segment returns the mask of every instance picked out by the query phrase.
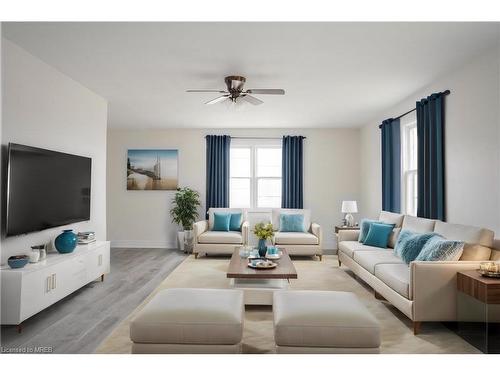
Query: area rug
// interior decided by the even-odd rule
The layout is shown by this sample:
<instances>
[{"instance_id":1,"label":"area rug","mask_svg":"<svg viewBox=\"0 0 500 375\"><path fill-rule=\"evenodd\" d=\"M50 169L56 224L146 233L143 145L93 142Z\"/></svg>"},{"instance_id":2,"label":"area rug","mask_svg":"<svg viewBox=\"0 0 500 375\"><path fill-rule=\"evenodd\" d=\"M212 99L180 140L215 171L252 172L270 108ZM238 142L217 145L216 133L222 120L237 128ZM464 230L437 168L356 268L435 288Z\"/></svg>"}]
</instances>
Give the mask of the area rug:
<instances>
[{"instance_id":1,"label":"area rug","mask_svg":"<svg viewBox=\"0 0 500 375\"><path fill-rule=\"evenodd\" d=\"M424 323L420 335L413 336L410 320L391 305L375 299L371 288L355 277L353 273L344 267L338 267L336 255L323 256L323 262L309 258L293 259L298 275L298 280L291 280L291 288L302 290L320 290L347 291L355 293L380 322L382 339L381 352L394 354L419 353L479 353L479 351L439 323ZM96 353L131 353L131 342L129 338L129 325L131 320L158 291L167 288L230 288L230 283L226 276L226 272L229 262L229 258L202 257L197 260L191 255L173 271L145 301L140 305L123 321L115 329L96 349ZM272 311L271 307L255 307L251 306L246 308L242 349L244 353L275 353L273 334Z\"/></svg>"}]
</instances>

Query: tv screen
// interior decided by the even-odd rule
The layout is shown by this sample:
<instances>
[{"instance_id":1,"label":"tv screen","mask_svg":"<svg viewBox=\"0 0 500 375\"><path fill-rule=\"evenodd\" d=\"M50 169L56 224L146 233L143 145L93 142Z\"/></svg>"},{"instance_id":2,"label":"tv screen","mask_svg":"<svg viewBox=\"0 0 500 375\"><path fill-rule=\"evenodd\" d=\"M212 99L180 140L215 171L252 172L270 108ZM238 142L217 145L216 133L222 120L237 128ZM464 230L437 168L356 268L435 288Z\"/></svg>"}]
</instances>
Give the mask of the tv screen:
<instances>
[{"instance_id":1,"label":"tv screen","mask_svg":"<svg viewBox=\"0 0 500 375\"><path fill-rule=\"evenodd\" d=\"M47 150L18 144L10 143L8 151L7 211L6 224L6 235L10 236L22 234L82 221L90 220L91 168L91 158Z\"/></svg>"}]
</instances>

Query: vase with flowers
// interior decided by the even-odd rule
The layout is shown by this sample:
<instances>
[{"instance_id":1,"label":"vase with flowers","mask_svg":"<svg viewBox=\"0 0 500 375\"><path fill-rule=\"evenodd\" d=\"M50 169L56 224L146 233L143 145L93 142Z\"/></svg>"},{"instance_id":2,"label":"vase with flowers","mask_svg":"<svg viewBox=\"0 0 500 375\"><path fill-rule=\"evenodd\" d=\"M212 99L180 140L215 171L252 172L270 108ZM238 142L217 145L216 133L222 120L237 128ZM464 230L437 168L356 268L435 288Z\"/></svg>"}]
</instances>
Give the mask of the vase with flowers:
<instances>
[{"instance_id":1,"label":"vase with flowers","mask_svg":"<svg viewBox=\"0 0 500 375\"><path fill-rule=\"evenodd\" d=\"M274 229L271 223L261 223L256 224L254 228L253 233L257 236L259 240L258 245L259 254L262 258L266 255L267 248L266 242L273 237Z\"/></svg>"}]
</instances>

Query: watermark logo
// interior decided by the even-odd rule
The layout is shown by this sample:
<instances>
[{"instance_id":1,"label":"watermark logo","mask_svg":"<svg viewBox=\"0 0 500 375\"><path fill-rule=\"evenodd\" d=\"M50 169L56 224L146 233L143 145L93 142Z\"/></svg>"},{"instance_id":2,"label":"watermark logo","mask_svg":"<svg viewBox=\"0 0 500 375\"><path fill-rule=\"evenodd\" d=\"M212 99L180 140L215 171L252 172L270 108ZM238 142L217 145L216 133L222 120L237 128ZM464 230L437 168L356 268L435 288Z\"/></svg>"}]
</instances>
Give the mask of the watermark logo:
<instances>
[{"instance_id":1,"label":"watermark logo","mask_svg":"<svg viewBox=\"0 0 500 375\"><path fill-rule=\"evenodd\" d=\"M53 353L53 349L55 349L51 346L40 346L18 347L2 347L4 346L0 347L0 352L4 354L21 354L25 353L30 354L36 354Z\"/></svg>"}]
</instances>

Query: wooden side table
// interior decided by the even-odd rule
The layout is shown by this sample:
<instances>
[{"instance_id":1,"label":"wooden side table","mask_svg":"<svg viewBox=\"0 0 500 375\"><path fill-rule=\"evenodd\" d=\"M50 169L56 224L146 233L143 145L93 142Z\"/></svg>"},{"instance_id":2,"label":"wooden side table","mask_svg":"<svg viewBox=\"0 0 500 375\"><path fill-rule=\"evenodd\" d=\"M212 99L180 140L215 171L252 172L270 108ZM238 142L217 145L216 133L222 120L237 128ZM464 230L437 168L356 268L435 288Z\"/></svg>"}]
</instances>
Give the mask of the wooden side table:
<instances>
[{"instance_id":1,"label":"wooden side table","mask_svg":"<svg viewBox=\"0 0 500 375\"><path fill-rule=\"evenodd\" d=\"M359 226L355 226L351 227L347 226L335 226L335 232L337 235L339 231L342 230L359 230L360 228Z\"/></svg>"},{"instance_id":2,"label":"wooden side table","mask_svg":"<svg viewBox=\"0 0 500 375\"><path fill-rule=\"evenodd\" d=\"M458 333L461 337L484 353L500 353L500 279L490 278L481 276L475 269L470 271L462 271L457 274L457 309Z\"/></svg>"}]
</instances>

